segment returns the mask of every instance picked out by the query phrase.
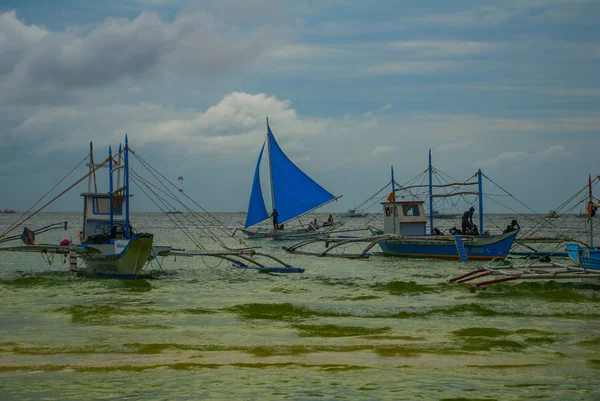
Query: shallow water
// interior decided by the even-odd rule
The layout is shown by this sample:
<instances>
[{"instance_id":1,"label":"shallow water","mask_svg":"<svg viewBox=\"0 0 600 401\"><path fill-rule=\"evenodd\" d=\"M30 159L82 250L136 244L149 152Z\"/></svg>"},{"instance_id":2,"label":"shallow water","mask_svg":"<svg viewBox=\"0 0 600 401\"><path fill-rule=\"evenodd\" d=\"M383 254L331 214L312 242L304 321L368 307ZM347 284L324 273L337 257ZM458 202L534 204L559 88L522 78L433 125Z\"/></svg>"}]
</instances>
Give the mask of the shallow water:
<instances>
[{"instance_id":1,"label":"shallow water","mask_svg":"<svg viewBox=\"0 0 600 401\"><path fill-rule=\"evenodd\" d=\"M1 400L75 399L212 400L312 400L316 399L385 400L412 399L435 400L520 400L524 399L573 400L600 399L597 381L600 370L600 292L594 286L571 282L534 282L501 284L480 292L446 284L446 279L476 268L480 264L430 260L410 260L374 255L368 260L323 259L287 254L280 249L284 242L259 239L249 243L261 246L293 265L306 268L305 274L274 275L230 268L230 264L207 258L167 258L148 267L149 271L168 273L157 278L123 281L70 276L67 266L58 255L49 266L38 254L0 254L0 385ZM155 233L155 243L194 248L191 240L173 227L168 215L134 214L137 229ZM80 217L78 213L45 213L26 224L33 228L68 219L69 230L41 234L37 242L50 242L75 236ZM574 217L555 222L574 234L580 231L581 220ZM244 214L221 214L217 217L231 228L243 222ZM0 231L17 218L13 215L0 215ZM499 216L497 226L502 227L512 216ZM367 220L357 219L348 224L360 227ZM199 228L188 227L198 235Z\"/></svg>"}]
</instances>

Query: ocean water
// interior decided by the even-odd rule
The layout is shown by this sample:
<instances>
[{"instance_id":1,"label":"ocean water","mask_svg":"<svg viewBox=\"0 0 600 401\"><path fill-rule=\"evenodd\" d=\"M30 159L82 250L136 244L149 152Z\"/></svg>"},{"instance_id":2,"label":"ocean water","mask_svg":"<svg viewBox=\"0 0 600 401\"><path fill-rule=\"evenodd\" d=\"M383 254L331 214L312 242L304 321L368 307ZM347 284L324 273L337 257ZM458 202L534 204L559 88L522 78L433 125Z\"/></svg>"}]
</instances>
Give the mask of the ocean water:
<instances>
[{"instance_id":1,"label":"ocean water","mask_svg":"<svg viewBox=\"0 0 600 401\"><path fill-rule=\"evenodd\" d=\"M105 280L81 276L73 279L59 255L49 263L38 254L0 253L0 400L343 400L600 400L600 290L592 285L573 282L514 282L491 286L484 291L446 284L447 279L478 267L480 262L467 263L385 257L375 254L365 261L290 255L281 249L285 242L266 240L247 241L306 271L302 274L268 274L232 268L229 263L209 258L167 258L146 268L155 276L133 281ZM155 233L155 243L195 248L192 240L174 227L172 216L144 213L132 215L137 230ZM33 229L60 221L69 221L69 231L54 231L39 235L38 243L75 237L81 219L78 213L42 213L26 224ZM574 236L581 235L583 219L572 217L552 220L539 234L551 234L556 226ZM245 214L218 214L218 219L231 228L242 224ZM198 227L187 226L203 244L210 245L210 234ZM18 215L0 215L0 232L4 230ZM504 227L513 216L496 216L495 226ZM349 221L349 227L363 227L368 218ZM223 232L217 238L231 242ZM207 221L216 234L218 225ZM520 222L525 229L535 223ZM381 225L377 217L371 224Z\"/></svg>"}]
</instances>

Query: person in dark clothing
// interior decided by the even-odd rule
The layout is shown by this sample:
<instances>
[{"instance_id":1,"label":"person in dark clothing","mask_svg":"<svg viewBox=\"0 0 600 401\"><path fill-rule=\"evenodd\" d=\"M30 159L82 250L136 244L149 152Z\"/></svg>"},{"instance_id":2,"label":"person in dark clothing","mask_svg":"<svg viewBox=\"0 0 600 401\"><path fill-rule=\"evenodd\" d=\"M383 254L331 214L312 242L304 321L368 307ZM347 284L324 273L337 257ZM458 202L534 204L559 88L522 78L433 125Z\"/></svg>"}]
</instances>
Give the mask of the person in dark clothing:
<instances>
[{"instance_id":1,"label":"person in dark clothing","mask_svg":"<svg viewBox=\"0 0 600 401\"><path fill-rule=\"evenodd\" d=\"M520 226L519 226L517 221L516 220L512 220L511 224L507 225L506 229L502 232L505 233L506 233L514 231L518 229L520 230Z\"/></svg>"},{"instance_id":2,"label":"person in dark clothing","mask_svg":"<svg viewBox=\"0 0 600 401\"><path fill-rule=\"evenodd\" d=\"M463 214L462 219L462 235L466 235L469 229L473 224L472 218L474 213L475 209L474 207L470 207L470 209Z\"/></svg>"},{"instance_id":3,"label":"person in dark clothing","mask_svg":"<svg viewBox=\"0 0 600 401\"><path fill-rule=\"evenodd\" d=\"M274 230L278 230L279 228L278 218L279 214L276 210L277 209L274 209L271 216L272 217L273 225Z\"/></svg>"}]
</instances>

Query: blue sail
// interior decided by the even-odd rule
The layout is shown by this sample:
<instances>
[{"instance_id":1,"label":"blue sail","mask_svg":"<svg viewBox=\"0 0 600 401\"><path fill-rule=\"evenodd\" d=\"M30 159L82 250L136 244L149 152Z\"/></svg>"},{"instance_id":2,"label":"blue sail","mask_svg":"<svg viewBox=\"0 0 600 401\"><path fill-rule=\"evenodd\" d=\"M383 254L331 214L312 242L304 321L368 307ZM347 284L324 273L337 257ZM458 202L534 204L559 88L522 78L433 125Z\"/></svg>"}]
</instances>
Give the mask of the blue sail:
<instances>
[{"instance_id":1,"label":"blue sail","mask_svg":"<svg viewBox=\"0 0 600 401\"><path fill-rule=\"evenodd\" d=\"M273 194L275 206L274 206L279 214L279 223L281 224L318 207L332 200L336 197L330 193L319 185L296 166L283 152L277 143L268 125L267 126L267 134L269 142L270 165L271 173Z\"/></svg>"},{"instance_id":2,"label":"blue sail","mask_svg":"<svg viewBox=\"0 0 600 401\"><path fill-rule=\"evenodd\" d=\"M245 226L246 228L267 219L269 216L266 210L260 183L260 175L259 170L264 148L265 145L263 143L258 159L255 172L254 177L246 221Z\"/></svg>"}]
</instances>

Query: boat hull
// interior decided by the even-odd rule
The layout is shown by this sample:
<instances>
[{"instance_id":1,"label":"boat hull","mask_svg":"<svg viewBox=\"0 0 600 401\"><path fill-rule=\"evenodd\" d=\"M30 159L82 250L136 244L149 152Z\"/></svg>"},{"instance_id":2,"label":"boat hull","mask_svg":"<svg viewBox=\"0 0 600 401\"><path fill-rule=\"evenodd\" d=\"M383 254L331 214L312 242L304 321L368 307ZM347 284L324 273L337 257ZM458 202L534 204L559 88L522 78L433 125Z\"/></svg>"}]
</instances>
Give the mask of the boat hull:
<instances>
[{"instance_id":1,"label":"boat hull","mask_svg":"<svg viewBox=\"0 0 600 401\"><path fill-rule=\"evenodd\" d=\"M254 231L245 229L241 229L242 232L250 238L257 239L264 239L293 240L298 240L315 238L324 233L317 230L318 231L299 230L258 230Z\"/></svg>"},{"instance_id":2,"label":"boat hull","mask_svg":"<svg viewBox=\"0 0 600 401\"><path fill-rule=\"evenodd\" d=\"M87 248L93 248L99 252L89 252L84 255L81 255L86 265L96 277L105 278L116 278L128 280L134 279L140 274L152 251L153 243L153 234L135 234L129 241L118 241L114 244L89 244Z\"/></svg>"},{"instance_id":3,"label":"boat hull","mask_svg":"<svg viewBox=\"0 0 600 401\"><path fill-rule=\"evenodd\" d=\"M404 236L397 238L380 241L379 245L385 255L404 257L448 259L455 260L460 260L460 256L453 236L442 236L438 237L430 236ZM495 236L477 237L461 236L468 259L473 260L504 260L509 253L518 231Z\"/></svg>"},{"instance_id":4,"label":"boat hull","mask_svg":"<svg viewBox=\"0 0 600 401\"><path fill-rule=\"evenodd\" d=\"M576 244L567 244L566 249L569 256L572 261L580 265L581 268L597 270L600 270L600 249L594 249L584 248Z\"/></svg>"}]
</instances>

